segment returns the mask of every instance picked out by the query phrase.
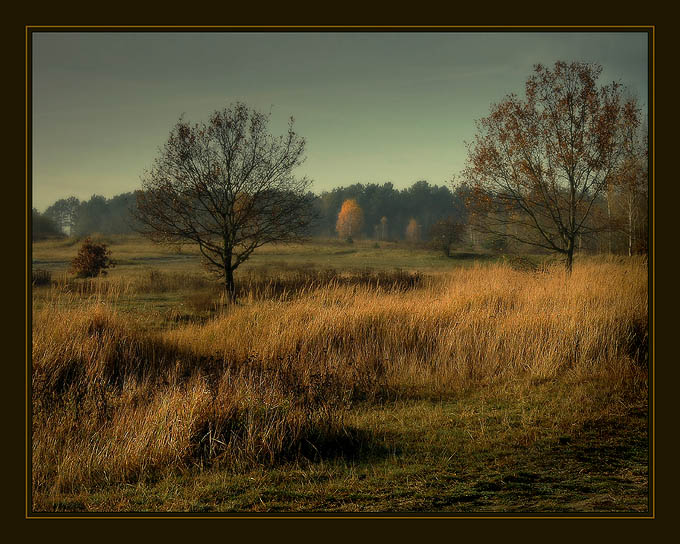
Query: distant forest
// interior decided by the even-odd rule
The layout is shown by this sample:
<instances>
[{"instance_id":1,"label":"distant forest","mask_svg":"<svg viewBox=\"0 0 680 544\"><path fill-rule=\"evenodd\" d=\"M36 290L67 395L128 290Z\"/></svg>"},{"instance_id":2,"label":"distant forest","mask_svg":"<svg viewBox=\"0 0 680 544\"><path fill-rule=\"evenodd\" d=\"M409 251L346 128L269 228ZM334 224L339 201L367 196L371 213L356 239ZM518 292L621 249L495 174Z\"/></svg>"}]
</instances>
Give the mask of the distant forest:
<instances>
[{"instance_id":1,"label":"distant forest","mask_svg":"<svg viewBox=\"0 0 680 544\"><path fill-rule=\"evenodd\" d=\"M358 183L318 194L309 193L310 200L317 213L317 219L308 233L310 237L327 238L339 238L336 227L340 210L346 201L354 199L361 210L360 231L351 237L383 241L434 242L434 238L441 235L441 225L458 225L456 244L500 253L526 251L528 247L506 238L482 234L473 228L466 206L468 188L464 184L452 187L433 185L425 181L417 181L408 188L396 189L391 182L362 184ZM135 232L131 211L136 204L136 192L128 192L109 198L97 195L82 201L74 197L57 200L42 213L32 209L32 240L68 236L80 238L93 234L126 234ZM592 213L593 233L578 238L578 250L615 253L647 253L648 231L647 194L639 195L633 200L625 193L605 195L594 203L596 210Z\"/></svg>"},{"instance_id":2,"label":"distant forest","mask_svg":"<svg viewBox=\"0 0 680 544\"><path fill-rule=\"evenodd\" d=\"M343 202L348 199L355 199L364 214L360 233L357 237L386 240L400 240L405 238L408 224L414 218L419 226L423 239L427 239L432 226L440 220L449 218L459 223L466 223L466 214L462 190L452 191L449 187L432 185L425 181L418 181L408 188L400 190L396 189L391 182L380 184L357 184L309 195L318 214L318 218L309 234L314 237L337 237L336 224ZM52 236L66 235L81 237L95 233L106 234L122 234L135 232L130 212L136 202L135 192L127 192L108 199L99 195L94 195L88 200L81 201L74 197L58 200L46 209L43 214L33 209L33 239L39 239Z\"/></svg>"}]
</instances>

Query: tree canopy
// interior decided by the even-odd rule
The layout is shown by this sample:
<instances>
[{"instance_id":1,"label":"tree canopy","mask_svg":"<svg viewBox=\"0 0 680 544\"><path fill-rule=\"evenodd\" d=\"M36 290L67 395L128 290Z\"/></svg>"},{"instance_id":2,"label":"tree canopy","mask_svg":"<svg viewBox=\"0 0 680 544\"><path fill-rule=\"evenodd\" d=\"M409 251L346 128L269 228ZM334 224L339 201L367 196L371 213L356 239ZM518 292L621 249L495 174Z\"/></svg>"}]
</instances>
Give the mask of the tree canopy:
<instances>
[{"instance_id":1,"label":"tree canopy","mask_svg":"<svg viewBox=\"0 0 680 544\"><path fill-rule=\"evenodd\" d=\"M468 163L463 176L473 189L468 200L475 224L481 230L554 251L565 255L567 269L571 270L576 239L581 234L594 230L598 226L588 221L595 204L621 170L624 157L626 133L639 124L639 110L635 100L625 98L621 84L596 85L602 69L599 65L580 62L571 63L557 62L552 69L538 64L526 83L525 98L510 95L491 107L491 114L478 122L478 133L468 149Z\"/></svg>"},{"instance_id":2,"label":"tree canopy","mask_svg":"<svg viewBox=\"0 0 680 544\"><path fill-rule=\"evenodd\" d=\"M341 238L352 239L353 236L359 236L361 232L361 228L363 224L363 212L355 199L349 199L344 202L338 215L336 227L338 234Z\"/></svg>"},{"instance_id":3,"label":"tree canopy","mask_svg":"<svg viewBox=\"0 0 680 544\"><path fill-rule=\"evenodd\" d=\"M269 116L248 107L240 102L212 114L207 122L191 124L179 118L151 169L142 177L142 190L137 193L137 203L134 214L142 232L155 241L163 243L185 243L189 241L198 245L208 267L224 278L226 291L231 300L235 300L234 270L248 258L256 248L271 242L287 242L304 239L313 218L308 179L295 177L293 172L304 160L305 140L294 131L292 117L285 135L275 137L268 132Z\"/></svg>"}]
</instances>

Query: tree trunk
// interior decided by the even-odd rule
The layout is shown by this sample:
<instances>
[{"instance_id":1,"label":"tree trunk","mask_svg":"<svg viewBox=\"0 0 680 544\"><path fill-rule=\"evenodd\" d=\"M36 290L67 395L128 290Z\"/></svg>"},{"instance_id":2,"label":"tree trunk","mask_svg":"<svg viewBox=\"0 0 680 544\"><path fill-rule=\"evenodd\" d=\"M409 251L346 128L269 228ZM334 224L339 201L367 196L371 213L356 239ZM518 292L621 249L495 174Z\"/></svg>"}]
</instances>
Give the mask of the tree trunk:
<instances>
[{"instance_id":1,"label":"tree trunk","mask_svg":"<svg viewBox=\"0 0 680 544\"><path fill-rule=\"evenodd\" d=\"M612 252L612 219L611 204L610 200L611 198L611 194L612 193L608 192L607 197L607 225L608 247L608 253L611 254Z\"/></svg>"},{"instance_id":2,"label":"tree trunk","mask_svg":"<svg viewBox=\"0 0 680 544\"><path fill-rule=\"evenodd\" d=\"M634 236L633 227L633 204L632 199L629 199L628 214L628 257L632 256L633 250L632 252L633 246L633 234Z\"/></svg>"},{"instance_id":3,"label":"tree trunk","mask_svg":"<svg viewBox=\"0 0 680 544\"><path fill-rule=\"evenodd\" d=\"M573 261L574 245L572 240L569 245L566 255L566 263L565 263L567 275L571 275L573 265Z\"/></svg>"},{"instance_id":4,"label":"tree trunk","mask_svg":"<svg viewBox=\"0 0 680 544\"><path fill-rule=\"evenodd\" d=\"M233 273L233 269L229 266L225 268L225 292L227 299L230 303L236 303L236 294L234 278Z\"/></svg>"}]
</instances>

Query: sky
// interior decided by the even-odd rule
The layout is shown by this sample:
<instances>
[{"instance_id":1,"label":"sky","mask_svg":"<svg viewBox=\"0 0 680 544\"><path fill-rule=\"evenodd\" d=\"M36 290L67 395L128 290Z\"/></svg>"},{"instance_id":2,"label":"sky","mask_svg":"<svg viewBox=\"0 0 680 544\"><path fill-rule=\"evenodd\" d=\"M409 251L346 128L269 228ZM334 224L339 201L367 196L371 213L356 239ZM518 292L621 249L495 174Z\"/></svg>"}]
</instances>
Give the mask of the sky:
<instances>
[{"instance_id":1,"label":"sky","mask_svg":"<svg viewBox=\"0 0 680 544\"><path fill-rule=\"evenodd\" d=\"M56 200L74 195L82 200L96 194L107 197L141 188L140 177L153 161L181 114L189 121L200 121L237 100L271 114L270 130L276 134L284 133L289 116L294 116L296 131L307 139L306 161L296 172L313 180L312 190L317 193L353 183L391 183L402 189L421 179L437 185L445 184L465 166L466 143L475 137L475 121L487 115L491 105L510 93L523 94L524 84L536 62L551 66L556 60L597 62L604 67L600 82L620 81L647 109L648 67L647 33L638 32L349 32L91 33L34 32L33 37L32 80L32 205L42 211Z\"/></svg>"}]
</instances>

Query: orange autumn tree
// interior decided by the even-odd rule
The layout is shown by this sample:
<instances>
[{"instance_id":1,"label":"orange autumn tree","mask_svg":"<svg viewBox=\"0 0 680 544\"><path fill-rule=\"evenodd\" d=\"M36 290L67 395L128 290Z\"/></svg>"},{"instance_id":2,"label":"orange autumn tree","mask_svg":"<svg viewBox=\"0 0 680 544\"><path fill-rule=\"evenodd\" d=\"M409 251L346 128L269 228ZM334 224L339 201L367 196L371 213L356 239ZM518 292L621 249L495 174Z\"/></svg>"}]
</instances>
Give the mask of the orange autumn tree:
<instances>
[{"instance_id":1,"label":"orange autumn tree","mask_svg":"<svg viewBox=\"0 0 680 544\"><path fill-rule=\"evenodd\" d=\"M411 218L406 228L406 239L410 242L414 243L420 241L420 235L421 227L414 218Z\"/></svg>"},{"instance_id":2,"label":"orange autumn tree","mask_svg":"<svg viewBox=\"0 0 680 544\"><path fill-rule=\"evenodd\" d=\"M478 133L469 147L468 161L463 176L471 190L467 205L476 227L483 232L543 248L564 255L567 272L571 272L576 239L583 235L601 228L591 220L593 211L605 196L607 188L612 184L624 161L626 135L639 124L639 109L635 100L626 97L625 89L618 83L599 86L597 81L602 71L600 65L581 62L557 62L552 69L538 64L526 83L525 98L510 95L492 106L490 115L478 122Z\"/></svg>"},{"instance_id":3,"label":"orange autumn tree","mask_svg":"<svg viewBox=\"0 0 680 544\"><path fill-rule=\"evenodd\" d=\"M363 222L363 212L355 199L347 199L343 204L339 213L336 225L336 230L340 238L351 239L360 234L360 230Z\"/></svg>"}]
</instances>

